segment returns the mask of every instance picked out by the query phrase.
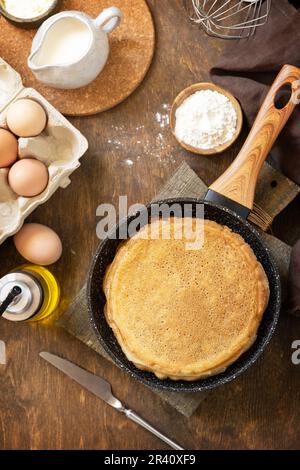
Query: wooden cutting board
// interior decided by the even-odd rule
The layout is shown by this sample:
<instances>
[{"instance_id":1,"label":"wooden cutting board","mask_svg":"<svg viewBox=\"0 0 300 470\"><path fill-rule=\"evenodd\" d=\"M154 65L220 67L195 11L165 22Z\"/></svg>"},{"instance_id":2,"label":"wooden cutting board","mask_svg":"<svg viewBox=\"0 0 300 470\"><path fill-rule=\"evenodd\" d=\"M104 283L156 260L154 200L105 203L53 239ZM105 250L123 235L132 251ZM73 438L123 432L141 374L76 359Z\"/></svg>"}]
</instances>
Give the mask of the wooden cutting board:
<instances>
[{"instance_id":1,"label":"wooden cutting board","mask_svg":"<svg viewBox=\"0 0 300 470\"><path fill-rule=\"evenodd\" d=\"M66 115L79 116L92 115L110 109L123 101L135 90L145 77L151 63L155 46L155 31L152 16L145 0L63 0L62 10L80 10L95 18L105 8L112 6L120 7L124 15L123 23L110 35L110 57L103 71L96 80L86 87L76 90L59 90L44 86L36 80L27 65L27 59L30 53L32 40L35 34L35 30L30 31L15 27L2 17L0 21L0 56L21 74L25 86L35 88L62 113Z\"/></svg>"}]
</instances>

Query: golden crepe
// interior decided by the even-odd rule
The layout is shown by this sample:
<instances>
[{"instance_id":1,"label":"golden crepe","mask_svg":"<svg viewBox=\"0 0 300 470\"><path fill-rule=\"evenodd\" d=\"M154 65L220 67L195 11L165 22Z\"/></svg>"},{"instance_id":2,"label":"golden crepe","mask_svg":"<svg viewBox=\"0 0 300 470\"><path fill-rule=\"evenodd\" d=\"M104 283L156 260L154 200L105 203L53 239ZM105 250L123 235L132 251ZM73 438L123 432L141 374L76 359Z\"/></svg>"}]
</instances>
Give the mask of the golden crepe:
<instances>
[{"instance_id":1,"label":"golden crepe","mask_svg":"<svg viewBox=\"0 0 300 470\"><path fill-rule=\"evenodd\" d=\"M242 237L226 227L209 220L204 220L204 246L196 250L187 249L187 238L175 239L182 226L182 218L171 218L157 220L146 226L136 235L122 244L106 273L103 286L107 301L105 312L106 319L113 331L125 355L140 369L152 372L161 379L169 378L175 380L195 380L222 372L253 344L256 338L258 328L269 299L269 288L267 276L252 250ZM168 228L172 231L170 239L161 239L162 229ZM146 239L152 229L159 231L160 239ZM196 219L187 219L195 230Z\"/></svg>"}]
</instances>

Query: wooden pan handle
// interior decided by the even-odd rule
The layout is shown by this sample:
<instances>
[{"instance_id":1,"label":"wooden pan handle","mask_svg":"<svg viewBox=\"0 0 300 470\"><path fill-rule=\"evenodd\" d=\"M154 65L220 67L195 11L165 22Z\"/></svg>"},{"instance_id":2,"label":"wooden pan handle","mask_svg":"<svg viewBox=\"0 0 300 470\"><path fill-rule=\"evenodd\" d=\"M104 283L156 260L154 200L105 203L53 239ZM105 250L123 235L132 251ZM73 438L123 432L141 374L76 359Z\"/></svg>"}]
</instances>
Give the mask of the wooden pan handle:
<instances>
[{"instance_id":1,"label":"wooden pan handle","mask_svg":"<svg viewBox=\"0 0 300 470\"><path fill-rule=\"evenodd\" d=\"M281 70L269 91L262 105L252 128L244 145L236 158L226 171L210 186L210 189L250 209L253 208L254 195L258 176L262 166L278 136L288 120L300 99L300 69L286 64ZM280 109L276 108L274 101L279 91L286 85L291 85L291 96L289 101L284 108Z\"/></svg>"}]
</instances>

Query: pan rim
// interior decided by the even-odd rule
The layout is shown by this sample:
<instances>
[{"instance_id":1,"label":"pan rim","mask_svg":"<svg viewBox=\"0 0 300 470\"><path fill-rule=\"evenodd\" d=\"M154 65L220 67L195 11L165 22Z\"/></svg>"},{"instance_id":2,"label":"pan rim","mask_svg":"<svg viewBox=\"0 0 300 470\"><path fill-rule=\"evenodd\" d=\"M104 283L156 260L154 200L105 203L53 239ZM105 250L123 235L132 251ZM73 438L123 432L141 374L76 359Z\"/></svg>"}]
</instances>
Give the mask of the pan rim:
<instances>
[{"instance_id":1,"label":"pan rim","mask_svg":"<svg viewBox=\"0 0 300 470\"><path fill-rule=\"evenodd\" d=\"M213 207L220 211L225 212L245 226L252 233L266 253L274 275L279 280L276 284L275 297L275 305L271 323L268 331L258 345L256 340L246 353L252 350L251 356L241 364L235 372L229 369L244 355L242 355L222 373L209 377L210 382L206 382L208 378L200 379L193 381L171 381L168 379L157 382L153 373L140 370L135 367L133 363L131 367L126 365L110 348L98 329L96 322L96 313L93 308L92 301L92 285L98 261L101 256L103 249L109 238L110 232L105 239L101 241L96 250L89 270L87 286L87 294L89 317L89 321L96 335L97 339L105 351L116 365L140 382L149 387L158 390L193 393L214 389L232 381L238 377L251 367L263 353L273 337L279 318L281 307L281 288L279 272L275 261L269 249L265 244L256 228L249 222L228 208L201 198L174 197L176 198L158 199L146 205L147 211L155 204L193 203ZM135 217L137 213L134 213L121 220L116 226L114 230Z\"/></svg>"}]
</instances>

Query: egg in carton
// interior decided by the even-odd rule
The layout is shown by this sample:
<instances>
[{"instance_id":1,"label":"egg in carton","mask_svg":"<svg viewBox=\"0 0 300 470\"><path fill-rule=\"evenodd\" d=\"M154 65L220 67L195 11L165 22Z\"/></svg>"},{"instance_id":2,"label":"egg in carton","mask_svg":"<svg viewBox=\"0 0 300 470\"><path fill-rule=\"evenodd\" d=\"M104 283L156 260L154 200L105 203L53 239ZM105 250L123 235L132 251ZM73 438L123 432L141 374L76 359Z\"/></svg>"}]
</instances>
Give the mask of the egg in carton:
<instances>
[{"instance_id":1,"label":"egg in carton","mask_svg":"<svg viewBox=\"0 0 300 470\"><path fill-rule=\"evenodd\" d=\"M19 231L27 217L40 205L46 202L58 188L66 188L70 183L70 176L80 165L80 159L88 149L87 139L42 96L34 89L24 87L20 75L8 64L0 58L0 128L7 128L6 121L6 114L8 106L13 102L21 98L30 98L40 103L46 111L48 118L47 127L39 136L28 138L19 138L19 152L21 157L33 157L43 162L48 167L49 179L47 187L42 194L30 198L17 196L9 186L7 178L8 169L0 169L0 245L6 239Z\"/></svg>"}]
</instances>

